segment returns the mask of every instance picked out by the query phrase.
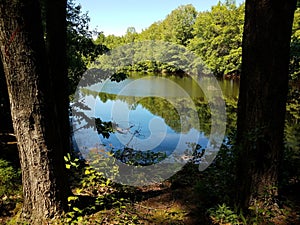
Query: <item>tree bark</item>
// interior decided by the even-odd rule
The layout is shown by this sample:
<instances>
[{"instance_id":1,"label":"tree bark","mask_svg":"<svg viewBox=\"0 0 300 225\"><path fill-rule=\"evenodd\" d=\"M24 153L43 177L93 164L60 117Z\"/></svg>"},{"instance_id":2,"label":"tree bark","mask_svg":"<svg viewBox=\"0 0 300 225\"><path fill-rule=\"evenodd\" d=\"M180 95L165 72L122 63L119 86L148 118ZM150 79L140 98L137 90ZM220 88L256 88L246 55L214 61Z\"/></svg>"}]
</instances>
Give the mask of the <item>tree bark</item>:
<instances>
[{"instance_id":1,"label":"tree bark","mask_svg":"<svg viewBox=\"0 0 300 225\"><path fill-rule=\"evenodd\" d=\"M238 107L237 136L238 155L237 176L238 203L240 207L246 209L262 196L268 190L276 190L278 179L278 170L283 148L283 135L284 129L286 101L288 86L289 49L293 18L293 16L296 4L296 0L283 1L279 0L246 0L246 7L245 22L243 38L242 69ZM276 195L276 191L268 194Z\"/></svg>"},{"instance_id":2,"label":"tree bark","mask_svg":"<svg viewBox=\"0 0 300 225\"><path fill-rule=\"evenodd\" d=\"M55 156L60 154L60 144L58 140L55 123L52 119L54 111L52 101L50 98L49 81L51 81L47 67L44 39L42 28L40 7L38 0L4 0L0 2L0 37L1 55L4 68L10 101L11 112L15 134L17 139L22 172L23 192L23 200L22 217L30 222L30 224L42 224L44 220L59 217L66 202L66 198L64 192L63 171L61 171L63 160Z\"/></svg>"}]
</instances>

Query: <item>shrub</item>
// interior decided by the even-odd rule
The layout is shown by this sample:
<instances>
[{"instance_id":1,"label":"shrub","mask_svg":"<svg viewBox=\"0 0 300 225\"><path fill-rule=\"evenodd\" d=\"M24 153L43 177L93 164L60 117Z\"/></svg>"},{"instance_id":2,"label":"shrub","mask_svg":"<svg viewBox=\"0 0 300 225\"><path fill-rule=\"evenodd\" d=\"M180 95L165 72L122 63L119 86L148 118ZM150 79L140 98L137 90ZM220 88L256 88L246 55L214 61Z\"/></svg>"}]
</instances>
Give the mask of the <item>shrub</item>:
<instances>
[{"instance_id":1,"label":"shrub","mask_svg":"<svg viewBox=\"0 0 300 225\"><path fill-rule=\"evenodd\" d=\"M21 186L21 174L20 170L15 169L8 161L1 159L0 160L0 198L2 199L3 197L15 194L20 190Z\"/></svg>"}]
</instances>

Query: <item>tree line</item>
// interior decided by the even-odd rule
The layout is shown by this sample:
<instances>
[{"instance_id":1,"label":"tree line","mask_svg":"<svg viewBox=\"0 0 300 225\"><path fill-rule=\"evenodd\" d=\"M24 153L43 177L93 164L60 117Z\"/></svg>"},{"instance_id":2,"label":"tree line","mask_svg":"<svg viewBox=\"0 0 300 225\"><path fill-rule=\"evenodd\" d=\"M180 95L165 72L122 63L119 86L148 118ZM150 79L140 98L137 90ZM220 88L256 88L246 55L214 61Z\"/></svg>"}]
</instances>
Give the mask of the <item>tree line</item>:
<instances>
[{"instance_id":1,"label":"tree line","mask_svg":"<svg viewBox=\"0 0 300 225\"><path fill-rule=\"evenodd\" d=\"M95 41L95 44L100 44L105 46L111 50L125 44L148 40L157 40L171 42L185 47L200 57L208 68L217 76L224 76L228 78L241 74L242 52L242 40L244 21L245 3L238 5L233 0L228 0L224 2L219 2L208 11L198 12L194 6L190 4L186 5L182 5L175 9L162 20L155 22L145 29L138 33L134 27L128 27L125 35L121 36L110 35L106 36L104 33L100 33ZM290 71L291 79L297 79L299 75L299 20L300 11L298 8L295 13L292 34L290 60ZM152 71L160 67L154 64L153 66L147 65L139 69Z\"/></svg>"}]
</instances>

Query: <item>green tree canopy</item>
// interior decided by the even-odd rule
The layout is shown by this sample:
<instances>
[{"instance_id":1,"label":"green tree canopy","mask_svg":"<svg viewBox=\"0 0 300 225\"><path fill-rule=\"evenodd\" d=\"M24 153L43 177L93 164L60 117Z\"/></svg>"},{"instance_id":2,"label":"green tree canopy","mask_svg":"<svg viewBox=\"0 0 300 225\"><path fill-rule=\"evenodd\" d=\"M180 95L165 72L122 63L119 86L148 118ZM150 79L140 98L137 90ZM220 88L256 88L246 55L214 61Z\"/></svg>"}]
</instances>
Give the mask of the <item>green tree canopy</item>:
<instances>
[{"instance_id":1,"label":"green tree canopy","mask_svg":"<svg viewBox=\"0 0 300 225\"><path fill-rule=\"evenodd\" d=\"M92 37L93 32L89 30L89 23L90 19L87 13L82 13L80 5L76 5L73 0L68 0L67 5L67 50L68 70L68 74L70 86L69 94L73 93L82 75L87 69L87 65L90 61L94 61L95 57L99 55L108 50L106 46L102 42L96 45L93 40Z\"/></svg>"},{"instance_id":2,"label":"green tree canopy","mask_svg":"<svg viewBox=\"0 0 300 225\"><path fill-rule=\"evenodd\" d=\"M242 37L244 18L244 4L237 6L234 1L227 1L224 3L220 2L209 11L199 13L196 20L193 33L195 37L190 42L189 49L196 52L201 57L202 57L206 64L215 74L220 75L231 73L239 73L241 65L242 41Z\"/></svg>"},{"instance_id":3,"label":"green tree canopy","mask_svg":"<svg viewBox=\"0 0 300 225\"><path fill-rule=\"evenodd\" d=\"M197 13L197 12L194 6L190 4L186 5L183 5L172 11L161 24L163 28L162 39L165 41L170 41L174 43L179 44L186 46L188 44L189 40L193 38L193 27L196 19Z\"/></svg>"}]
</instances>

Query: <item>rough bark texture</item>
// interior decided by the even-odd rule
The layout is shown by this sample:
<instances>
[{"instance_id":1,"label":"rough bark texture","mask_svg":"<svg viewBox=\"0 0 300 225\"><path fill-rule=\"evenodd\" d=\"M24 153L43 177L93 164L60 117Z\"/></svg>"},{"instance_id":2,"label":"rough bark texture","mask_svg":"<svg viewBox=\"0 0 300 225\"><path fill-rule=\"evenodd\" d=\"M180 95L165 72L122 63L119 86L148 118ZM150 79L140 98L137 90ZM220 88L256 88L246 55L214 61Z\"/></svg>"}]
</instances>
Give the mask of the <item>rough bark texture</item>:
<instances>
[{"instance_id":1,"label":"rough bark texture","mask_svg":"<svg viewBox=\"0 0 300 225\"><path fill-rule=\"evenodd\" d=\"M44 40L42 29L39 4L37 0L4 0L0 2L0 37L1 55L5 73L10 101L11 112L15 134L17 139L22 172L23 190L24 199L22 213L22 217L31 222L29 224L41 224L44 219L54 218L59 216L66 201L63 191L63 173L60 165L64 160L54 156L61 151L60 144L55 140L58 139L55 126L55 121L52 120L54 111L49 98L49 75L47 68Z\"/></svg>"},{"instance_id":2,"label":"rough bark texture","mask_svg":"<svg viewBox=\"0 0 300 225\"><path fill-rule=\"evenodd\" d=\"M296 4L296 0L281 1L283 0L246 0L246 11L243 41L242 64L242 70L240 88L240 93L238 106L237 137L237 141L239 152L237 177L238 191L238 203L242 208L246 208L262 195L265 193L266 189L273 187L277 187L278 171L281 156L283 149L283 136L285 116L285 109L288 85L289 48L293 16Z\"/></svg>"}]
</instances>

